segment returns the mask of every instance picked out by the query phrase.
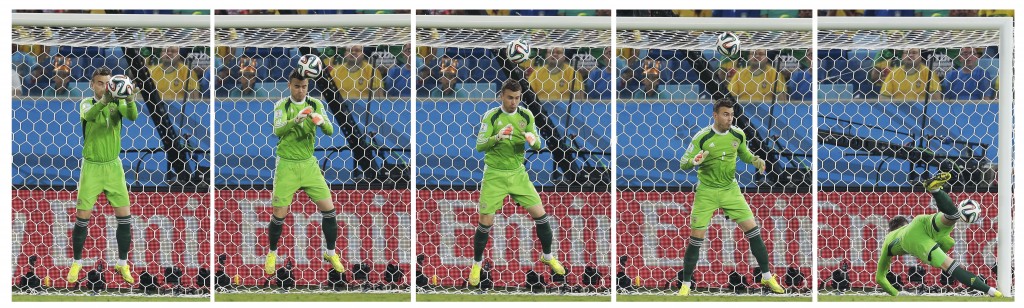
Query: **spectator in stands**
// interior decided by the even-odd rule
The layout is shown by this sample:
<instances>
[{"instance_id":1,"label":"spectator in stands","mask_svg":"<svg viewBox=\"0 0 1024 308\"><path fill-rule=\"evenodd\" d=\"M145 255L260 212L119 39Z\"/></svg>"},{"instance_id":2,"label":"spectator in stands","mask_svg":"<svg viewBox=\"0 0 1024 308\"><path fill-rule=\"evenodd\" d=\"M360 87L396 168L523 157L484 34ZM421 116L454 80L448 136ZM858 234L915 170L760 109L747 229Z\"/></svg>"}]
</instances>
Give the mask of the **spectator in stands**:
<instances>
[{"instance_id":1,"label":"spectator in stands","mask_svg":"<svg viewBox=\"0 0 1024 308\"><path fill-rule=\"evenodd\" d=\"M587 97L591 99L610 99L611 90L610 86L611 78L611 55L610 48L604 48L601 59L598 64L598 68L591 70L586 81L586 85Z\"/></svg>"},{"instance_id":2,"label":"spectator in stands","mask_svg":"<svg viewBox=\"0 0 1024 308\"><path fill-rule=\"evenodd\" d=\"M23 95L32 96L42 96L46 88L49 88L49 80L44 73L44 68L38 64L33 66L29 74L22 78L22 91Z\"/></svg>"},{"instance_id":3,"label":"spectator in stands","mask_svg":"<svg viewBox=\"0 0 1024 308\"><path fill-rule=\"evenodd\" d=\"M223 66L218 69L214 87L216 90L216 96L221 98L225 97L229 97L231 90L235 88L235 79L231 76L230 72L230 68Z\"/></svg>"},{"instance_id":4,"label":"spectator in stands","mask_svg":"<svg viewBox=\"0 0 1024 308\"><path fill-rule=\"evenodd\" d=\"M641 66L636 75L640 78L640 87L641 92L645 98L657 98L659 94L658 89L661 81L660 74L660 68L661 62L648 57L641 62Z\"/></svg>"},{"instance_id":5,"label":"spectator in stands","mask_svg":"<svg viewBox=\"0 0 1024 308\"><path fill-rule=\"evenodd\" d=\"M71 58L64 55L57 55L52 58L52 64L54 72L53 79L51 85L57 95L64 95L68 94L68 85L71 79Z\"/></svg>"},{"instance_id":6,"label":"spectator in stands","mask_svg":"<svg viewBox=\"0 0 1024 308\"><path fill-rule=\"evenodd\" d=\"M986 71L978 68L978 58L975 47L964 47L960 49L958 60L963 65L956 69L949 70L946 74L942 82L942 87L944 91L944 96L946 99L969 100L992 99L993 95L992 77L988 75Z\"/></svg>"},{"instance_id":7,"label":"spectator in stands","mask_svg":"<svg viewBox=\"0 0 1024 308\"><path fill-rule=\"evenodd\" d=\"M255 96L255 86L257 70L257 60L249 56L244 56L244 55L238 58L239 73L240 77L237 85L240 89L242 96Z\"/></svg>"},{"instance_id":8,"label":"spectator in stands","mask_svg":"<svg viewBox=\"0 0 1024 308\"><path fill-rule=\"evenodd\" d=\"M571 67L566 57L564 48L556 47L549 50L544 65L537 68L533 73L528 76L529 84L536 93L538 99L544 101L568 101L570 97L574 97L578 99L584 99L583 77L576 73L575 69Z\"/></svg>"},{"instance_id":9,"label":"spectator in stands","mask_svg":"<svg viewBox=\"0 0 1024 308\"><path fill-rule=\"evenodd\" d=\"M381 86L382 82L381 77L368 61L364 53L362 45L354 45L348 47L340 65L333 68L332 72L332 76L340 95L344 99L368 99L371 95L375 97L384 97L384 92Z\"/></svg>"},{"instance_id":10,"label":"spectator in stands","mask_svg":"<svg viewBox=\"0 0 1024 308\"><path fill-rule=\"evenodd\" d=\"M741 68L730 79L729 86L729 90L736 98L738 102L770 102L774 99L781 101L788 101L788 96L786 89L786 80L771 64L767 56L767 50L763 49L758 49L751 52L746 67Z\"/></svg>"},{"instance_id":11,"label":"spectator in stands","mask_svg":"<svg viewBox=\"0 0 1024 308\"><path fill-rule=\"evenodd\" d=\"M445 55L440 58L438 62L436 77L437 82L436 87L439 92L433 96L446 97L456 97L456 84L461 81L458 74L460 61L457 59Z\"/></svg>"},{"instance_id":12,"label":"spectator in stands","mask_svg":"<svg viewBox=\"0 0 1024 308\"><path fill-rule=\"evenodd\" d=\"M905 51L902 58L900 66L892 70L885 79L881 90L880 95L894 100L911 101L924 100L926 95L930 95L932 99L941 99L938 76L934 76L922 60L921 49L917 48L912 48Z\"/></svg>"},{"instance_id":13,"label":"spectator in stands","mask_svg":"<svg viewBox=\"0 0 1024 308\"><path fill-rule=\"evenodd\" d=\"M812 98L811 91L812 77L808 67L803 65L804 61L799 61L794 57L790 57L780 66L782 74L787 81L787 92L792 94L789 98L796 101L810 101ZM804 55L805 59L809 60L812 56L812 51L808 49Z\"/></svg>"},{"instance_id":14,"label":"spectator in stands","mask_svg":"<svg viewBox=\"0 0 1024 308\"><path fill-rule=\"evenodd\" d=\"M387 90L388 97L409 97L411 88L410 80L411 76L411 68L414 63L411 52L411 48L409 44L403 45L402 54L403 58L393 66L388 69L385 83Z\"/></svg>"},{"instance_id":15,"label":"spectator in stands","mask_svg":"<svg viewBox=\"0 0 1024 308\"><path fill-rule=\"evenodd\" d=\"M200 98L200 92L198 86L198 76L194 75L191 70L187 68L180 54L180 48L171 46L164 49L159 60L159 64L149 67L150 73L162 100L167 101L183 101L190 98L195 99Z\"/></svg>"},{"instance_id":16,"label":"spectator in stands","mask_svg":"<svg viewBox=\"0 0 1024 308\"><path fill-rule=\"evenodd\" d=\"M17 71L17 69L12 68L12 96L19 96L21 91L22 85L22 77Z\"/></svg>"}]
</instances>

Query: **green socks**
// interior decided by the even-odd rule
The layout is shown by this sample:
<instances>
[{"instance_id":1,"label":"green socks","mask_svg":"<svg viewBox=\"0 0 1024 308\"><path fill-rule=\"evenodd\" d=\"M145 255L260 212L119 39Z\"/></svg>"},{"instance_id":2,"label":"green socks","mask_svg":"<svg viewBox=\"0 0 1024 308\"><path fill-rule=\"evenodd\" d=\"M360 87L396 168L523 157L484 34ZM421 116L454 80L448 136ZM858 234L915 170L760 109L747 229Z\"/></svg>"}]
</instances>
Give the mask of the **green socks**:
<instances>
[{"instance_id":1,"label":"green socks","mask_svg":"<svg viewBox=\"0 0 1024 308\"><path fill-rule=\"evenodd\" d=\"M279 218L272 215L272 218L270 222L268 227L269 243L269 247L272 252L277 250L279 240L282 233L285 218Z\"/></svg>"},{"instance_id":2,"label":"green socks","mask_svg":"<svg viewBox=\"0 0 1024 308\"><path fill-rule=\"evenodd\" d=\"M957 260L952 263L946 272L958 281L971 288L983 292L988 293L991 288L983 279L968 271L961 266Z\"/></svg>"},{"instance_id":3,"label":"green socks","mask_svg":"<svg viewBox=\"0 0 1024 308\"><path fill-rule=\"evenodd\" d=\"M117 224L116 233L116 240L118 248L118 254L119 260L128 260L128 253L130 249L132 238L132 218L130 214L129 216L116 217Z\"/></svg>"},{"instance_id":4,"label":"green socks","mask_svg":"<svg viewBox=\"0 0 1024 308\"><path fill-rule=\"evenodd\" d=\"M543 253L547 255L551 254L551 248L553 240L552 231L549 221L550 221L550 216L546 214L542 216L534 219L535 223L535 228L536 234L540 241L541 241Z\"/></svg>"},{"instance_id":5,"label":"green socks","mask_svg":"<svg viewBox=\"0 0 1024 308\"><path fill-rule=\"evenodd\" d=\"M483 258L483 253L486 247L487 243L489 239L489 234L491 227L483 224L479 224L475 232L473 244L474 246L474 262L482 262Z\"/></svg>"},{"instance_id":6,"label":"green socks","mask_svg":"<svg viewBox=\"0 0 1024 308\"><path fill-rule=\"evenodd\" d=\"M770 272L770 267L767 249L765 244L761 236L761 230L759 226L755 226L754 228L744 233L749 243L751 251L755 258L762 273Z\"/></svg>"},{"instance_id":7,"label":"green socks","mask_svg":"<svg viewBox=\"0 0 1024 308\"><path fill-rule=\"evenodd\" d=\"M76 222L73 231L72 236L73 252L74 260L81 260L84 248L84 244L86 239L88 235L88 227L89 219L76 218Z\"/></svg>"},{"instance_id":8,"label":"green socks","mask_svg":"<svg viewBox=\"0 0 1024 308\"><path fill-rule=\"evenodd\" d=\"M684 256L684 265L682 279L681 283L689 285L692 280L692 275L695 269L699 257L699 253L705 239L690 236Z\"/></svg>"},{"instance_id":9,"label":"green socks","mask_svg":"<svg viewBox=\"0 0 1024 308\"><path fill-rule=\"evenodd\" d=\"M333 209L328 211L321 211L322 217L322 230L326 244L326 249L334 252L338 236L338 224L336 218L336 211L337 210ZM280 235L280 231L278 231L278 236Z\"/></svg>"},{"instance_id":10,"label":"green socks","mask_svg":"<svg viewBox=\"0 0 1024 308\"><path fill-rule=\"evenodd\" d=\"M960 218L960 214L956 206L953 201L945 191L940 190L931 193L937 207L941 213L943 213L946 218L950 220L957 220Z\"/></svg>"}]
</instances>

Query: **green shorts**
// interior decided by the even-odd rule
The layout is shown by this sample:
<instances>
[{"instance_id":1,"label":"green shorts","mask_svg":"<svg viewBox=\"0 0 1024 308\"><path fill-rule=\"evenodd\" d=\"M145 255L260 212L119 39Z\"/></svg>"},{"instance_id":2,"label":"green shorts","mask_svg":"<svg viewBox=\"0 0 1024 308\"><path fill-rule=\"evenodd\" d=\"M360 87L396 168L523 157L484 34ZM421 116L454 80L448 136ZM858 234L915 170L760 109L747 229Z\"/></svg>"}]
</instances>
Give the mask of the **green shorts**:
<instances>
[{"instance_id":1,"label":"green shorts","mask_svg":"<svg viewBox=\"0 0 1024 308\"><path fill-rule=\"evenodd\" d=\"M730 219L736 222L741 222L753 218L754 216L749 206L745 200L738 185L725 188L713 188L699 185L696 191L690 218L690 229L705 230L707 229L711 219L717 210L721 208Z\"/></svg>"},{"instance_id":2,"label":"green shorts","mask_svg":"<svg viewBox=\"0 0 1024 308\"><path fill-rule=\"evenodd\" d=\"M940 221L941 214L933 214L931 215L920 215L914 218L902 240L902 246L907 253L916 257L924 263L937 267L941 267L942 263L948 258L946 251L951 248L953 242L950 234L953 230L953 226L946 226Z\"/></svg>"},{"instance_id":3,"label":"green shorts","mask_svg":"<svg viewBox=\"0 0 1024 308\"><path fill-rule=\"evenodd\" d=\"M315 157L311 157L304 160L289 160L278 158L277 162L277 166L274 177L272 206L277 207L282 207L289 206L292 202L296 191L300 189L306 192L306 193L312 201L319 201L331 198L331 192Z\"/></svg>"},{"instance_id":4,"label":"green shorts","mask_svg":"<svg viewBox=\"0 0 1024 308\"><path fill-rule=\"evenodd\" d=\"M528 175L525 169L513 170L504 170L493 168L485 168L480 195L480 199L479 214L494 214L503 207L506 196L511 196L514 202L518 205L525 208L540 205L541 203L540 197Z\"/></svg>"},{"instance_id":5,"label":"green shorts","mask_svg":"<svg viewBox=\"0 0 1024 308\"><path fill-rule=\"evenodd\" d=\"M94 162L83 160L82 168L78 185L78 192L76 209L83 210L93 210L96 202L100 193L103 193L112 207L124 207L130 205L124 170L119 159L106 162Z\"/></svg>"}]
</instances>

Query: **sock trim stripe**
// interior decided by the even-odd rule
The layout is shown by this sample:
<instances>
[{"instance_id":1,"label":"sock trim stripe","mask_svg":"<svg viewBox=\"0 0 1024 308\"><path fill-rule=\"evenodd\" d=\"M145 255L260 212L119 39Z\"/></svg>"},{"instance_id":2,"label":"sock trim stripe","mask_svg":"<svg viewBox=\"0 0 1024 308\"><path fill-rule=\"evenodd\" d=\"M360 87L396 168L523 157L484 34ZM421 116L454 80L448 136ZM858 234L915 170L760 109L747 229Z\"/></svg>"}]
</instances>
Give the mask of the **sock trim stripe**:
<instances>
[{"instance_id":1,"label":"sock trim stripe","mask_svg":"<svg viewBox=\"0 0 1024 308\"><path fill-rule=\"evenodd\" d=\"M275 218L271 220L271 223L275 225L283 225L284 221L285 220L279 220Z\"/></svg>"},{"instance_id":2,"label":"sock trim stripe","mask_svg":"<svg viewBox=\"0 0 1024 308\"><path fill-rule=\"evenodd\" d=\"M760 235L760 231L761 231L760 227L758 226L746 232L745 233L746 238L749 239Z\"/></svg>"},{"instance_id":3,"label":"sock trim stripe","mask_svg":"<svg viewBox=\"0 0 1024 308\"><path fill-rule=\"evenodd\" d=\"M534 219L536 225L546 224L549 222L550 216L546 214L542 216L542 217Z\"/></svg>"},{"instance_id":4,"label":"sock trim stripe","mask_svg":"<svg viewBox=\"0 0 1024 308\"><path fill-rule=\"evenodd\" d=\"M947 271L947 273L952 274L959 266L959 262L955 260L954 260L949 267Z\"/></svg>"},{"instance_id":5,"label":"sock trim stripe","mask_svg":"<svg viewBox=\"0 0 1024 308\"><path fill-rule=\"evenodd\" d=\"M82 227L87 227L88 225L88 221L79 221L75 223L75 226Z\"/></svg>"},{"instance_id":6,"label":"sock trim stripe","mask_svg":"<svg viewBox=\"0 0 1024 308\"><path fill-rule=\"evenodd\" d=\"M689 242L688 240L688 245L696 247L701 247L703 244L704 240L705 239L701 238L690 237Z\"/></svg>"},{"instance_id":7,"label":"sock trim stripe","mask_svg":"<svg viewBox=\"0 0 1024 308\"><path fill-rule=\"evenodd\" d=\"M322 218L326 219L331 218L335 218L337 215L336 211L332 211L334 210L326 212L321 212L322 216Z\"/></svg>"},{"instance_id":8,"label":"sock trim stripe","mask_svg":"<svg viewBox=\"0 0 1024 308\"><path fill-rule=\"evenodd\" d=\"M486 234L490 232L491 226L486 226L486 227L482 225L478 225L477 230L479 232L484 233Z\"/></svg>"}]
</instances>

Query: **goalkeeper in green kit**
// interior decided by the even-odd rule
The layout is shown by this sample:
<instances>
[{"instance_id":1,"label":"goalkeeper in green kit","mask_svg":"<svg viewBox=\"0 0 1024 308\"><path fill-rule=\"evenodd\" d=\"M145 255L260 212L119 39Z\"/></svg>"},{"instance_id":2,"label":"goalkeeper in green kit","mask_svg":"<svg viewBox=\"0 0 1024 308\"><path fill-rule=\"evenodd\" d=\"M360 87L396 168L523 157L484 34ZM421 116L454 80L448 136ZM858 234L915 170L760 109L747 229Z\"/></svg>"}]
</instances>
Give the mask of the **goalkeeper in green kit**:
<instances>
[{"instance_id":1,"label":"goalkeeper in green kit","mask_svg":"<svg viewBox=\"0 0 1024 308\"><path fill-rule=\"evenodd\" d=\"M265 260L265 273L272 276L276 271L276 252L290 205L297 190L303 190L316 205L322 216L321 225L325 243L324 259L330 263L335 271L343 273L345 269L335 251L338 234L338 226L335 209L331 196L331 192L313 154L315 144L317 127L326 135L333 135L334 129L330 121L323 115L327 113L320 100L307 96L309 80L295 70L289 76L288 86L291 96L282 99L275 104L273 121L274 133L279 139L276 151L277 165L274 176L272 198L273 214L268 226L269 250Z\"/></svg>"},{"instance_id":2,"label":"goalkeeper in green kit","mask_svg":"<svg viewBox=\"0 0 1024 308\"><path fill-rule=\"evenodd\" d=\"M478 226L474 236L474 259L469 278L469 284L476 287L479 283L484 251L487 244L495 213L502 208L506 197L511 196L514 202L525 209L534 220L536 234L542 245L543 255L539 262L548 265L555 274L564 275L565 269L553 255L551 250L552 242L551 216L547 215L538 194L525 169L525 145L537 151L542 147L538 136L533 114L528 109L518 106L522 98L522 87L519 82L511 79L504 82L499 92L502 105L485 112L477 137L476 150L485 153L485 168L480 194L479 217Z\"/></svg>"},{"instance_id":3,"label":"goalkeeper in green kit","mask_svg":"<svg viewBox=\"0 0 1024 308\"><path fill-rule=\"evenodd\" d=\"M85 242L88 236L88 224L100 193L105 194L109 203L113 208L117 223L115 235L117 244L118 258L115 271L126 282L133 285L134 281L128 262L128 254L132 239L132 226L130 204L124 170L119 155L121 151L121 128L122 118L133 122L139 116L136 103L125 98L114 98L107 90L107 84L111 78L111 71L106 68L97 68L91 77L90 86L94 93L94 97L83 99L80 104L80 117L83 127L83 160L78 189L76 211L76 222L72 231L73 261L66 280L70 285L78 282L82 264L82 258Z\"/></svg>"},{"instance_id":4,"label":"goalkeeper in green kit","mask_svg":"<svg viewBox=\"0 0 1024 308\"><path fill-rule=\"evenodd\" d=\"M923 183L926 190L931 194L940 213L916 216L911 222L902 216L897 216L889 221L889 233L885 236L878 262L875 278L876 282L891 296L897 296L899 292L886 278L889 271L892 257L911 254L922 262L941 269L947 274L968 287L994 297L1003 297L1002 293L995 288L988 285L985 280L968 271L956 261L945 254L954 246L954 241L950 235L957 221L961 219L962 211L971 200L965 200L957 207L948 194L941 189L951 178L951 173L942 172ZM969 207L977 207L973 204Z\"/></svg>"},{"instance_id":5,"label":"goalkeeper in green kit","mask_svg":"<svg viewBox=\"0 0 1024 308\"><path fill-rule=\"evenodd\" d=\"M705 240L707 229L712 217L719 208L742 229L750 245L750 249L761 270L760 284L768 286L775 293L784 293L784 289L778 283L775 277L770 271L768 252L761 235L761 231L749 206L745 200L735 179L737 158L756 167L760 172L764 172L766 165L764 160L755 156L749 151L746 137L742 130L732 125L734 118L734 103L728 98L716 100L713 113L714 123L698 132L693 138L681 161L681 169L686 170L697 167L698 181L690 217L690 237L685 252L681 285L678 295L688 297L691 287L692 276L699 256L699 252Z\"/></svg>"}]
</instances>

